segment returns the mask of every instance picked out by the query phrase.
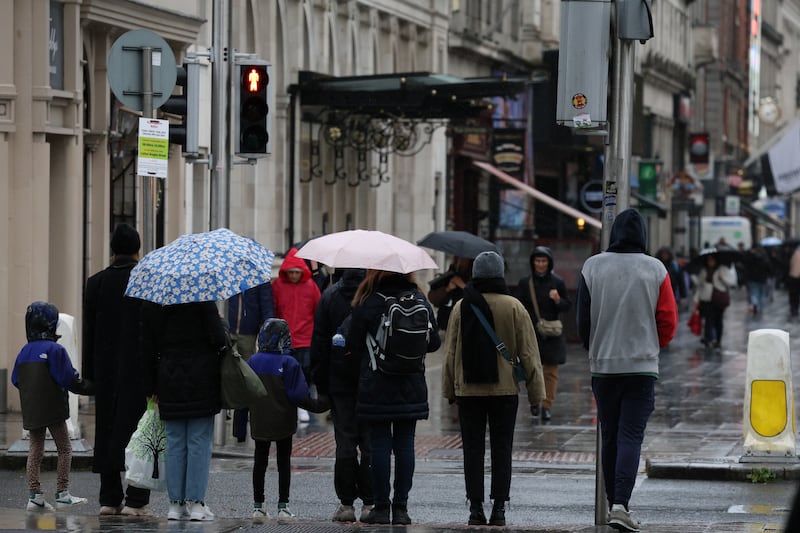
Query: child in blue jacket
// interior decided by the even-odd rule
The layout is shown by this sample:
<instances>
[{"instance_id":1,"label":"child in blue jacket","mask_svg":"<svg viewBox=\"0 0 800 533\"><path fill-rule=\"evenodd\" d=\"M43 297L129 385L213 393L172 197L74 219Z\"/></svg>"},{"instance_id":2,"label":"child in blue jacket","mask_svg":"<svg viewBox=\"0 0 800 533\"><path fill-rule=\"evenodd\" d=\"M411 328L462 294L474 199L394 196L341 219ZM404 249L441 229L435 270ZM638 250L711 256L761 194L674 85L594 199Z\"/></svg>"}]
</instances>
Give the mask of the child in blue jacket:
<instances>
[{"instance_id":1,"label":"child in blue jacket","mask_svg":"<svg viewBox=\"0 0 800 533\"><path fill-rule=\"evenodd\" d=\"M67 391L88 395L93 393L90 383L81 379L72 364L66 349L56 342L59 337L56 333L60 313L54 304L37 301L28 306L26 314L26 334L28 342L18 354L12 373L11 381L19 390L24 429L29 431L29 453L26 467L30 494L27 506L27 511L54 511L53 506L45 500L40 484L39 475L44 452L46 430L50 431L58 450L56 508L65 508L85 503L87 499L73 496L68 491L72 449L66 422L70 415Z\"/></svg>"},{"instance_id":2,"label":"child in blue jacket","mask_svg":"<svg viewBox=\"0 0 800 533\"><path fill-rule=\"evenodd\" d=\"M330 409L327 397L312 398L300 364L292 355L291 335L286 320L272 318L265 321L260 330L257 341L258 352L249 357L248 363L261 379L268 393L267 397L250 406L250 416L251 436L255 441L253 476L254 504L253 519L260 520L271 518L264 508L264 485L270 447L272 441L276 442L276 454L279 494L277 519L280 524L293 521L296 517L288 508L291 472L292 438L297 429L297 407L319 413Z\"/></svg>"}]
</instances>

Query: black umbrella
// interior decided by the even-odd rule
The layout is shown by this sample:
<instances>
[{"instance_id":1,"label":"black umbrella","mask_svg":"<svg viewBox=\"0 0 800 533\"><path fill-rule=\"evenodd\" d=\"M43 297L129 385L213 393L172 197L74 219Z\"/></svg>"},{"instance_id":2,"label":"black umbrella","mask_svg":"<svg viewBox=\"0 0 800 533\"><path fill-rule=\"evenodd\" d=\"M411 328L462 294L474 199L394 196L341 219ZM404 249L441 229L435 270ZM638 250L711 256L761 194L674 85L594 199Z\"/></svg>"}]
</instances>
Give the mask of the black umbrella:
<instances>
[{"instance_id":1,"label":"black umbrella","mask_svg":"<svg viewBox=\"0 0 800 533\"><path fill-rule=\"evenodd\" d=\"M445 252L458 257L474 258L482 252L487 251L493 251L498 252L496 245L482 238L468 232L451 230L449 231L440 231L430 233L416 243L417 245Z\"/></svg>"},{"instance_id":2,"label":"black umbrella","mask_svg":"<svg viewBox=\"0 0 800 533\"><path fill-rule=\"evenodd\" d=\"M743 253L733 248L725 246L718 246L702 249L698 255L691 259L687 266L687 271L694 273L699 272L705 265L707 256L714 256L717 260L718 264L729 266L737 261L741 261L744 257Z\"/></svg>"}]
</instances>

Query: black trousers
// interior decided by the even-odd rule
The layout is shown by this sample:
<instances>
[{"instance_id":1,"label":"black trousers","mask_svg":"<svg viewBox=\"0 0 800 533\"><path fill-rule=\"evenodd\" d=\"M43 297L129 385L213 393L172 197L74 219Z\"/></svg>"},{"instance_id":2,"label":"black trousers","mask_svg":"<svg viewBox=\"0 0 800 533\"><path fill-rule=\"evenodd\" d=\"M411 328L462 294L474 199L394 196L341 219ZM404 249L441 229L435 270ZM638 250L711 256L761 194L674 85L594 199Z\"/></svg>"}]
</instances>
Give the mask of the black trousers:
<instances>
[{"instance_id":1,"label":"black trousers","mask_svg":"<svg viewBox=\"0 0 800 533\"><path fill-rule=\"evenodd\" d=\"M292 435L286 438L276 441L276 459L278 474L279 503L289 503L291 475ZM253 471L253 480L254 502L262 504L265 500L265 480L271 441L255 440L255 447Z\"/></svg>"},{"instance_id":2,"label":"black trousers","mask_svg":"<svg viewBox=\"0 0 800 533\"><path fill-rule=\"evenodd\" d=\"M99 504L102 506L117 507L123 504L123 496L125 499L125 505L132 508L142 508L149 503L150 490L144 489L128 485L123 495L123 488L120 471L111 473L100 473L100 480Z\"/></svg>"},{"instance_id":3,"label":"black trousers","mask_svg":"<svg viewBox=\"0 0 800 533\"><path fill-rule=\"evenodd\" d=\"M368 428L366 424L357 420L355 411L356 403L356 395L343 395L334 393L330 395L332 416L336 446L336 454L334 476L334 486L337 496L343 505L352 505L356 498L360 498L365 505L374 505L374 498L370 473L371 455Z\"/></svg>"},{"instance_id":4,"label":"black trousers","mask_svg":"<svg viewBox=\"0 0 800 533\"><path fill-rule=\"evenodd\" d=\"M457 401L458 405L464 460L464 473L467 498L472 502L484 502L484 463L486 426L488 421L489 429L491 468L491 486L489 498L497 502L504 502L509 500L512 469L512 451L514 431L519 400L517 395L504 396L459 397Z\"/></svg>"}]
</instances>

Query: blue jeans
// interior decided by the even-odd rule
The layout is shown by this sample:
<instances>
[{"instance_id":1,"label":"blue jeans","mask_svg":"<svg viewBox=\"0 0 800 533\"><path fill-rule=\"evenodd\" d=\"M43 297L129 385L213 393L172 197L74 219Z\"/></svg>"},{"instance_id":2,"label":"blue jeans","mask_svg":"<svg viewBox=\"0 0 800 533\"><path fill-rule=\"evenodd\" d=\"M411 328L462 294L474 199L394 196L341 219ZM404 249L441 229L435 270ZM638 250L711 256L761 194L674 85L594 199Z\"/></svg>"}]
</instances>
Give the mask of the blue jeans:
<instances>
[{"instance_id":1,"label":"blue jeans","mask_svg":"<svg viewBox=\"0 0 800 533\"><path fill-rule=\"evenodd\" d=\"M372 451L372 466L371 470L375 506L388 506L390 501L391 456L394 452L395 460L394 496L390 503L397 505L407 505L408 495L412 486L412 482L415 466L415 454L414 443L416 424L416 420L399 420L374 422L370 426L370 439Z\"/></svg>"},{"instance_id":2,"label":"blue jeans","mask_svg":"<svg viewBox=\"0 0 800 533\"><path fill-rule=\"evenodd\" d=\"M214 421L214 416L197 418L165 420L165 427L167 439L166 460L168 494L170 501L205 501L212 453L212 444Z\"/></svg>"},{"instance_id":3,"label":"blue jeans","mask_svg":"<svg viewBox=\"0 0 800 533\"><path fill-rule=\"evenodd\" d=\"M748 281L747 284L750 302L755 307L758 312L763 312L767 283L765 282Z\"/></svg>"},{"instance_id":4,"label":"blue jeans","mask_svg":"<svg viewBox=\"0 0 800 533\"><path fill-rule=\"evenodd\" d=\"M650 376L628 375L630 376L592 377L592 387L597 405L597 410L601 428L602 442L601 458L606 492L609 504L618 503L628 505L636 479L640 457L641 447L647 422L654 409L654 388L655 378Z\"/></svg>"}]
</instances>

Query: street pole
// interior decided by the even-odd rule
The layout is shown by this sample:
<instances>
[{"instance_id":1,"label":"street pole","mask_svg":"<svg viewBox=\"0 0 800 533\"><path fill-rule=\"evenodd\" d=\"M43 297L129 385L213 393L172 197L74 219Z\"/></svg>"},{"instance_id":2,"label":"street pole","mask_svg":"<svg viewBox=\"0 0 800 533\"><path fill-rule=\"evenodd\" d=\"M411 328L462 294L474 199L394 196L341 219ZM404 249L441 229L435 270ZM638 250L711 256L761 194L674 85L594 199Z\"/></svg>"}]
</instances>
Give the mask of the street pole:
<instances>
[{"instance_id":1,"label":"street pole","mask_svg":"<svg viewBox=\"0 0 800 533\"><path fill-rule=\"evenodd\" d=\"M142 174L142 254L146 254L155 248L155 177ZM153 48L149 46L141 47L142 57L142 118L154 118L153 103L153 77L152 60Z\"/></svg>"},{"instance_id":2,"label":"street pole","mask_svg":"<svg viewBox=\"0 0 800 533\"><path fill-rule=\"evenodd\" d=\"M230 76L233 55L230 51L230 0L214 0L212 28L212 93L210 175L210 230L229 226L229 172L230 168L229 111ZM221 446L225 444L226 436L226 410L223 410L215 416L213 441L215 445ZM224 311L224 304L220 310Z\"/></svg>"},{"instance_id":3,"label":"street pole","mask_svg":"<svg viewBox=\"0 0 800 533\"><path fill-rule=\"evenodd\" d=\"M229 113L229 101L231 68L233 56L230 49L230 0L214 0L213 8L212 37L213 42L212 67L211 162L211 191L210 230L229 226L229 174L230 168Z\"/></svg>"},{"instance_id":4,"label":"street pole","mask_svg":"<svg viewBox=\"0 0 800 533\"><path fill-rule=\"evenodd\" d=\"M607 144L604 171L604 195L601 237L601 249L605 251L609 247L611 229L618 213L628 208L630 204L630 169L634 83L635 40L617 39L612 33L611 45L613 49L612 57L611 104L609 138ZM606 525L608 521L608 504L602 467L602 447L600 423L598 417L596 436L595 525Z\"/></svg>"}]
</instances>

